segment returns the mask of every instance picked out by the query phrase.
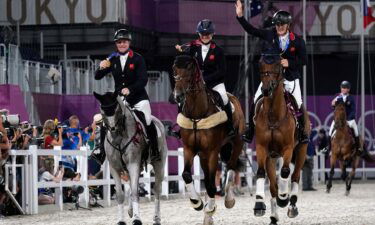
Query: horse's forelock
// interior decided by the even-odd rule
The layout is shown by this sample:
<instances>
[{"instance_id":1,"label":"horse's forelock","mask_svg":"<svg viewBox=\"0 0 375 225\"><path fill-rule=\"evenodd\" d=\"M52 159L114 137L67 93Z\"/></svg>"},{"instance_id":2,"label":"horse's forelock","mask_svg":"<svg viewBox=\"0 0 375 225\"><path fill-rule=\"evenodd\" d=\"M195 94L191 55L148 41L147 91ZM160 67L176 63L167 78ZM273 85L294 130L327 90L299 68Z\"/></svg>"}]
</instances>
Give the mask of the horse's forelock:
<instances>
[{"instance_id":1,"label":"horse's forelock","mask_svg":"<svg viewBox=\"0 0 375 225\"><path fill-rule=\"evenodd\" d=\"M281 60L280 55L276 54L263 54L260 59L260 63L271 64L281 63L280 62Z\"/></svg>"},{"instance_id":2,"label":"horse's forelock","mask_svg":"<svg viewBox=\"0 0 375 225\"><path fill-rule=\"evenodd\" d=\"M183 69L188 69L189 65L191 65L194 61L194 60L191 56L185 55L180 55L182 56L178 56L175 58L174 65L175 66L178 68Z\"/></svg>"}]
</instances>

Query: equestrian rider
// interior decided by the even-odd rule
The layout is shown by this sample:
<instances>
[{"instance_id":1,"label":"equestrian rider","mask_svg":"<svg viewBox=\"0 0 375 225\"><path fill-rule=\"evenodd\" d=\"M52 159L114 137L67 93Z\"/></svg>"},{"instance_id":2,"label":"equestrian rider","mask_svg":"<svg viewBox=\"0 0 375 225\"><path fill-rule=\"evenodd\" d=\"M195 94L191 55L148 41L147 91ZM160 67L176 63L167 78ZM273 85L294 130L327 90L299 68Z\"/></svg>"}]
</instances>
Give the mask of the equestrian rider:
<instances>
[{"instance_id":1,"label":"equestrian rider","mask_svg":"<svg viewBox=\"0 0 375 225\"><path fill-rule=\"evenodd\" d=\"M181 46L177 45L175 46L178 51L196 58L198 62L199 67L202 72L203 78L207 87L219 93L221 97L224 107L226 113L228 118L228 129L229 131L228 136L234 136L234 130L232 120L232 110L231 106L224 83L226 72L226 64L224 52L222 48L220 47L212 40L215 32L215 27L212 21L205 19L199 22L197 26L196 31L199 36L197 40L194 40L187 44Z\"/></svg>"},{"instance_id":2,"label":"equestrian rider","mask_svg":"<svg viewBox=\"0 0 375 225\"><path fill-rule=\"evenodd\" d=\"M355 149L359 150L357 151L362 151L362 149L359 142L359 134L357 124L355 120L355 116L356 110L355 100L353 96L349 94L351 86L351 84L347 81L342 81L341 86L340 84L341 92L332 100L331 104L333 108L337 102L341 101L341 102L345 103L346 115L347 123L349 127L353 129L354 133L355 145ZM333 119L329 132L328 137L328 142L327 150L328 152L331 148L331 138L335 129L335 123Z\"/></svg>"},{"instance_id":3,"label":"equestrian rider","mask_svg":"<svg viewBox=\"0 0 375 225\"><path fill-rule=\"evenodd\" d=\"M145 62L142 56L131 49L130 46L132 39L131 33L125 29L120 29L115 32L114 39L117 51L113 53L106 59L100 62L100 66L95 73L95 79L99 80L111 72L115 82L115 90L118 90L123 95L130 107L143 113L146 124L146 130L148 139L151 146L151 158L156 159L160 158L158 150L157 137L157 133L155 125L152 124L151 117L151 109L148 95L145 89L148 79ZM104 153L96 154L97 157L103 157ZM104 161L104 158L99 158L99 161ZM105 137L101 137L102 144Z\"/></svg>"},{"instance_id":4,"label":"equestrian rider","mask_svg":"<svg viewBox=\"0 0 375 225\"><path fill-rule=\"evenodd\" d=\"M308 136L305 131L304 107L302 107L302 99L299 80L303 65L306 65L307 58L305 44L304 40L290 31L290 27L292 20L292 16L287 11L279 11L275 13L272 19L272 23L276 26L271 30L258 29L249 24L243 16L243 10L241 1L237 0L236 5L236 9L237 19L246 32L252 35L264 40L262 51L263 52L270 48L271 48L280 53L281 59L281 64L283 68L283 74L285 78L284 83L285 90L292 94L296 101L300 112L303 112L297 117L299 126L299 141L302 143L308 143ZM253 121L255 104L261 94L261 88L262 84L261 83L254 97L254 103L251 107L249 121L249 128L243 136L243 140L249 143L253 140L255 126Z\"/></svg>"}]
</instances>

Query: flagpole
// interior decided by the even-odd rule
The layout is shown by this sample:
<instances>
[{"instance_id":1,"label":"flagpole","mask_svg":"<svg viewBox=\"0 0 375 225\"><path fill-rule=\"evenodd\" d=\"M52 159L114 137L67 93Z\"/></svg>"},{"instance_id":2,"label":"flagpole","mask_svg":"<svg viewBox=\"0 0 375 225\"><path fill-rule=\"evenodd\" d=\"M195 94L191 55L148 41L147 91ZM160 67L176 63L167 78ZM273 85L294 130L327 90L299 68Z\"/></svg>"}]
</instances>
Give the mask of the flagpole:
<instances>
[{"instance_id":1,"label":"flagpole","mask_svg":"<svg viewBox=\"0 0 375 225\"><path fill-rule=\"evenodd\" d=\"M307 75L306 66L303 66L303 102L306 109L307 109ZM303 0L303 7L302 5L303 13L303 38L305 41L305 42L307 46L306 33L306 0ZM311 66L313 66L312 64Z\"/></svg>"},{"instance_id":2,"label":"flagpole","mask_svg":"<svg viewBox=\"0 0 375 225\"><path fill-rule=\"evenodd\" d=\"M249 87L248 68L249 67L248 64L249 55L248 48L248 34L245 30L244 39L244 63L245 83L245 120L247 124L249 121ZM245 0L244 3L244 12L245 19L249 21L249 13L248 9L250 8L248 0Z\"/></svg>"},{"instance_id":3,"label":"flagpole","mask_svg":"<svg viewBox=\"0 0 375 225\"><path fill-rule=\"evenodd\" d=\"M364 59L365 61L364 55L365 57L364 50L365 52L364 45L364 37L365 29L363 21L364 19L364 10L368 10L364 8L365 6L365 1L367 0L360 0L361 4L361 13L362 17L361 36L360 44L361 44L361 89L361 119L360 123L362 124L360 132L361 137L364 138L365 138L365 68Z\"/></svg>"}]
</instances>

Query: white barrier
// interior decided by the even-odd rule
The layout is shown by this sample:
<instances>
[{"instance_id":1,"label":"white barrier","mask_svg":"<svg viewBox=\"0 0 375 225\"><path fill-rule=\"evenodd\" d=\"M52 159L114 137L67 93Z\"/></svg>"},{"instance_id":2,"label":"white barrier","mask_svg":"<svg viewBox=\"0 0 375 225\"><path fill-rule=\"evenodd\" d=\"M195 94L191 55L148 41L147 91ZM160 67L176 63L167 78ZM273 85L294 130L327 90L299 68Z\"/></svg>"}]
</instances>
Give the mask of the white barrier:
<instances>
[{"instance_id":1,"label":"white barrier","mask_svg":"<svg viewBox=\"0 0 375 225\"><path fill-rule=\"evenodd\" d=\"M91 152L84 146L79 150L62 150L59 148L52 150L37 149L37 146L30 146L30 150L10 150L11 163L6 165L6 188L12 183L12 189L7 189L15 194L16 190L16 167L22 167L22 202L21 207L26 214L38 214L38 188L55 188L55 204L58 205L60 210L63 210L63 204L62 193L63 187L71 187L74 185L79 185L84 187L84 192L80 196L80 201L87 207L89 204L89 186L103 186L103 199L107 207L111 205L111 199L110 186L114 184L114 180L110 178L109 165L107 160L102 167L103 171L103 179L93 180L88 180L88 161L87 159ZM57 170L58 164L62 156L68 155L77 157L77 172L81 172L81 181L75 181L49 182L38 181L38 156L54 156L55 162L55 171ZM180 148L176 151L168 151L168 157L177 157L178 169L178 175L168 175L169 165L168 160L166 160L165 171L165 176L162 185L162 195L168 198L169 194L169 181L174 181L178 182L178 186L179 194L185 195L185 184L181 176L184 168L183 150ZM325 168L325 162L324 155L320 153L314 157L314 167L313 174L315 183L321 183L325 181L325 172L329 172L330 168ZM246 179L251 192L254 180L256 176L254 172L255 162L253 159L256 155L252 149L246 149L247 162L246 171L240 174ZM193 167L194 172L193 176L195 187L198 193L202 193L201 181L204 177L200 167L199 158L195 156ZM151 171L149 168L147 172L143 172L143 177L140 178L140 182L145 183L145 187L148 193L147 198L151 199L151 183L156 181L151 175ZM361 166L357 169L357 173L362 173L362 179L367 179L366 173L370 172L375 174L375 168L365 168L365 164L363 161ZM16 163L16 157L24 157L24 164L20 165ZM10 183L8 175L10 170L13 175L12 180ZM334 170L340 174L340 168Z\"/></svg>"}]
</instances>

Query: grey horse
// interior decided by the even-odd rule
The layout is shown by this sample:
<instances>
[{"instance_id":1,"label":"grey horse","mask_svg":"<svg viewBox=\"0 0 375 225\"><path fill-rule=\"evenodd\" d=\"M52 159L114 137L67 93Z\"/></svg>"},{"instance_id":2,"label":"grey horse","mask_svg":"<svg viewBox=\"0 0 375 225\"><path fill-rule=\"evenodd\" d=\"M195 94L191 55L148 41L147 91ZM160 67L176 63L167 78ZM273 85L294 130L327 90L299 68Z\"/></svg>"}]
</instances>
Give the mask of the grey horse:
<instances>
[{"instance_id":1,"label":"grey horse","mask_svg":"<svg viewBox=\"0 0 375 225\"><path fill-rule=\"evenodd\" d=\"M142 167L142 155L148 151L149 149L146 139L139 127L132 112L132 110L127 104L123 102L122 98L115 93L109 92L103 95L98 94L94 92L94 96L100 103L105 124L108 130L106 135L104 147L107 158L109 162L111 174L115 181L116 194L118 205L118 212L119 220L118 225L125 225L124 214L124 205L125 195L122 189L121 178L121 173L128 172L130 179L131 194L128 213L132 220L132 225L138 225L142 224L139 209L139 197L138 193L139 185L139 178ZM152 165L155 175L155 183L154 188L155 200L154 225L159 225L161 221L160 212L160 198L162 183L164 176L164 168L168 150L166 142L164 126L156 117L152 116L152 120L158 131L158 146L161 160L156 161L152 161L147 156L147 163Z\"/></svg>"}]
</instances>

